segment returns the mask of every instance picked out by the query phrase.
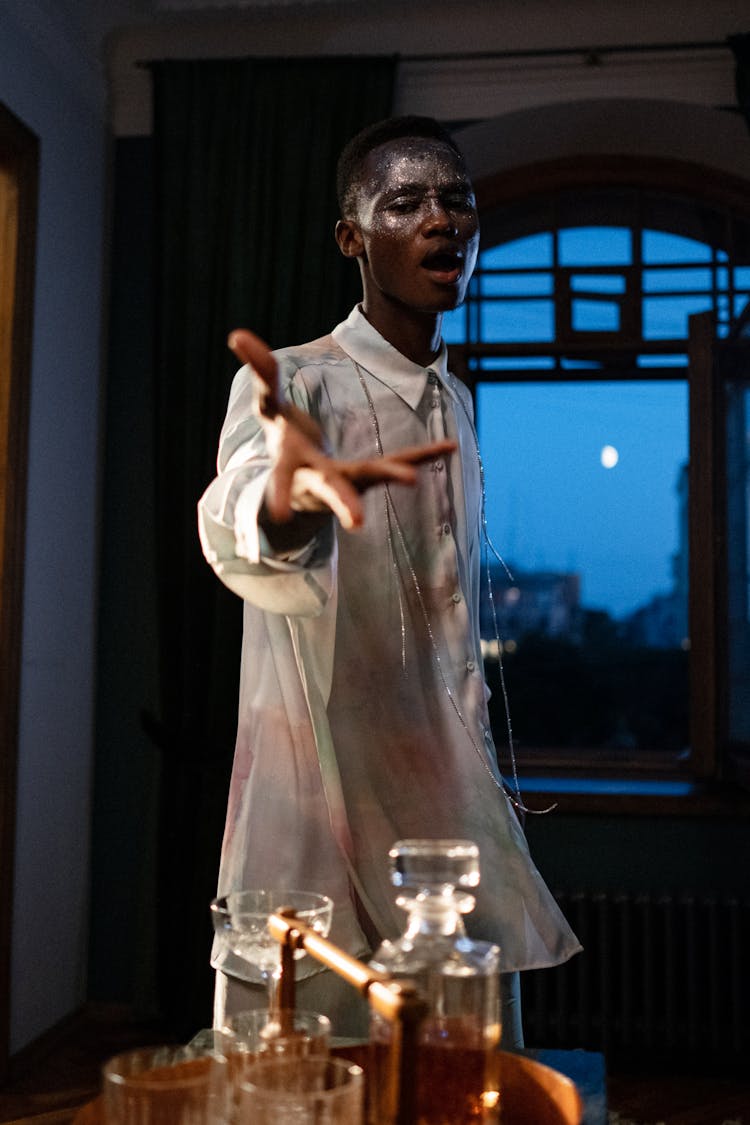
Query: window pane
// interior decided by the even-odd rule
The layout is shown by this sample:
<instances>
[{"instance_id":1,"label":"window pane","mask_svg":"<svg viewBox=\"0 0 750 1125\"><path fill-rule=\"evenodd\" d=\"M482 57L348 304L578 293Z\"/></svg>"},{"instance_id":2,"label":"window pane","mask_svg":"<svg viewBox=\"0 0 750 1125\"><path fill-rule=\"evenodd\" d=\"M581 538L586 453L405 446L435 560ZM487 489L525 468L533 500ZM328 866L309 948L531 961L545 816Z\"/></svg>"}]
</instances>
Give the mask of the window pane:
<instances>
[{"instance_id":1,"label":"window pane","mask_svg":"<svg viewBox=\"0 0 750 1125\"><path fill-rule=\"evenodd\" d=\"M551 296L553 292L553 279L550 273L533 273L481 274L479 280L481 296L504 296L509 295L532 296Z\"/></svg>"},{"instance_id":2,"label":"window pane","mask_svg":"<svg viewBox=\"0 0 750 1125\"><path fill-rule=\"evenodd\" d=\"M584 274L573 274L570 278L570 287L575 292L610 294L625 294L625 278L618 274L600 274L586 273Z\"/></svg>"},{"instance_id":3,"label":"window pane","mask_svg":"<svg viewBox=\"0 0 750 1125\"><path fill-rule=\"evenodd\" d=\"M674 262L685 263L708 262L712 260L712 248L704 243L696 240L661 231L644 230L642 241L642 256L645 264L669 263Z\"/></svg>"},{"instance_id":4,"label":"window pane","mask_svg":"<svg viewBox=\"0 0 750 1125\"><path fill-rule=\"evenodd\" d=\"M559 263L563 266L611 265L629 265L632 260L632 237L630 229L615 227L580 227L560 230L558 234L558 245Z\"/></svg>"},{"instance_id":5,"label":"window pane","mask_svg":"<svg viewBox=\"0 0 750 1125\"><path fill-rule=\"evenodd\" d=\"M479 384L477 404L479 435L485 464L488 532L513 574L512 581L495 567L495 593L514 730L521 745L572 746L682 750L687 746L687 386L683 382ZM482 624L486 641L493 641L493 625L485 612ZM490 659L487 677L498 687Z\"/></svg>"},{"instance_id":6,"label":"window pane","mask_svg":"<svg viewBox=\"0 0 750 1125\"><path fill-rule=\"evenodd\" d=\"M696 313L712 310L711 296L696 296L672 297L648 297L643 299L643 339L675 339L688 338L688 317Z\"/></svg>"},{"instance_id":7,"label":"window pane","mask_svg":"<svg viewBox=\"0 0 750 1125\"><path fill-rule=\"evenodd\" d=\"M729 734L733 741L750 742L750 570L748 561L750 557L750 461L747 456L750 440L750 390L747 383L729 384L727 399L727 472L728 584L729 682Z\"/></svg>"},{"instance_id":8,"label":"window pane","mask_svg":"<svg viewBox=\"0 0 750 1125\"><path fill-rule=\"evenodd\" d=\"M561 357L561 367L565 370L580 370L595 371L602 370L603 366L602 362L595 360L586 360L572 359L565 357Z\"/></svg>"},{"instance_id":9,"label":"window pane","mask_svg":"<svg viewBox=\"0 0 750 1125\"><path fill-rule=\"evenodd\" d=\"M619 305L613 302L588 300L577 298L572 301L572 327L574 331L585 332L617 332L620 328L620 310Z\"/></svg>"},{"instance_id":10,"label":"window pane","mask_svg":"<svg viewBox=\"0 0 750 1125\"><path fill-rule=\"evenodd\" d=\"M482 357L479 362L479 369L488 371L497 370L552 370L556 364L553 356L534 355L532 356Z\"/></svg>"},{"instance_id":11,"label":"window pane","mask_svg":"<svg viewBox=\"0 0 750 1125\"><path fill-rule=\"evenodd\" d=\"M688 268L680 270L670 269L646 269L643 274L643 291L650 293L694 290L703 291L710 291L712 284L712 270L704 268ZM724 282L726 286L726 268L722 272L725 278Z\"/></svg>"},{"instance_id":12,"label":"window pane","mask_svg":"<svg viewBox=\"0 0 750 1125\"><path fill-rule=\"evenodd\" d=\"M464 306L443 314L442 329L443 338L447 344L465 343L467 338L466 323L467 312Z\"/></svg>"},{"instance_id":13,"label":"window pane","mask_svg":"<svg viewBox=\"0 0 750 1125\"><path fill-rule=\"evenodd\" d=\"M739 318L742 313L746 310L748 303L748 294L742 294L735 297L734 304L734 314L735 318Z\"/></svg>"},{"instance_id":14,"label":"window pane","mask_svg":"<svg viewBox=\"0 0 750 1125\"><path fill-rule=\"evenodd\" d=\"M554 306L553 301L537 300L504 301L487 299L480 305L480 339L485 342L508 343L553 341L555 337Z\"/></svg>"},{"instance_id":15,"label":"window pane","mask_svg":"<svg viewBox=\"0 0 750 1125\"><path fill-rule=\"evenodd\" d=\"M553 239L551 233L545 232L503 243L480 253L479 263L482 268L550 268L553 264Z\"/></svg>"},{"instance_id":16,"label":"window pane","mask_svg":"<svg viewBox=\"0 0 750 1125\"><path fill-rule=\"evenodd\" d=\"M637 356L636 363L639 368L676 367L688 367L688 355L679 353L677 354L645 354Z\"/></svg>"}]
</instances>

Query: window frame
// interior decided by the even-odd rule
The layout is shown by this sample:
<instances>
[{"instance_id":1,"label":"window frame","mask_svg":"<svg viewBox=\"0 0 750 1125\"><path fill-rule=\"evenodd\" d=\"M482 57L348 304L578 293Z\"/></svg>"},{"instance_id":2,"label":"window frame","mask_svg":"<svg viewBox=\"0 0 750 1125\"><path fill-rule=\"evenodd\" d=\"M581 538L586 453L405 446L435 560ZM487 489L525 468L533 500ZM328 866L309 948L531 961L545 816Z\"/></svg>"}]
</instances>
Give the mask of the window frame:
<instances>
[{"instance_id":1,"label":"window frame","mask_svg":"<svg viewBox=\"0 0 750 1125\"><path fill-rule=\"evenodd\" d=\"M0 1018L0 1082L6 1076L9 1056L10 980L19 694L20 688L26 492L36 236L39 169L39 139L0 102L0 172L4 197L0 250L3 261L0 308L0 488L0 665L2 672L0 679L0 1011L6 1014Z\"/></svg>"},{"instance_id":2,"label":"window frame","mask_svg":"<svg viewBox=\"0 0 750 1125\"><path fill-rule=\"evenodd\" d=\"M715 376L714 354L717 344L712 313L701 313L690 316L690 338L678 349L689 354L688 368L659 368L659 379L687 379L689 409L689 613L691 648L689 665L691 754L688 764L676 762L673 755L630 752L603 762L598 750L548 752L525 750L518 768L526 783L521 787L534 807L551 776L573 782L572 789L554 794L555 803L564 811L714 815L718 812L750 812L750 799L736 783L737 771L731 769L727 736L727 647L722 624L726 619L726 506L724 497L722 387ZM502 208L571 188L634 188L680 194L693 203L729 210L742 221L750 221L750 183L701 166L654 158L587 158L539 163L476 182L480 219ZM480 372L470 370L471 359L492 354L567 353L571 344L557 339L553 345L450 345L450 367L475 396L479 381L547 381L555 375L547 370ZM677 797L667 783L662 792L608 786L612 779L631 780L654 779L668 783L682 778L690 783ZM623 355L623 347L597 333L585 344L592 356ZM675 341L648 341L649 353L674 354ZM602 380L602 372L579 370L565 374L577 381ZM607 382L618 378L617 370L606 372ZM631 369L621 377L633 378Z\"/></svg>"}]
</instances>

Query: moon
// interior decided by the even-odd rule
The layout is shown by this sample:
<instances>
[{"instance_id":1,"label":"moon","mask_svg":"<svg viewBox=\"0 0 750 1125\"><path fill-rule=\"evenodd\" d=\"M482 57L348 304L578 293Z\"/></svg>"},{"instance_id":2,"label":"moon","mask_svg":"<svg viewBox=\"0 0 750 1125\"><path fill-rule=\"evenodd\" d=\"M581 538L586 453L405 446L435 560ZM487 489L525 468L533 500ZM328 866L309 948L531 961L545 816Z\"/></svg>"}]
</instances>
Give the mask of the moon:
<instances>
[{"instance_id":1,"label":"moon","mask_svg":"<svg viewBox=\"0 0 750 1125\"><path fill-rule=\"evenodd\" d=\"M607 469L611 469L615 467L619 460L619 454L617 449L611 445L606 445L601 449L600 458L602 466Z\"/></svg>"}]
</instances>

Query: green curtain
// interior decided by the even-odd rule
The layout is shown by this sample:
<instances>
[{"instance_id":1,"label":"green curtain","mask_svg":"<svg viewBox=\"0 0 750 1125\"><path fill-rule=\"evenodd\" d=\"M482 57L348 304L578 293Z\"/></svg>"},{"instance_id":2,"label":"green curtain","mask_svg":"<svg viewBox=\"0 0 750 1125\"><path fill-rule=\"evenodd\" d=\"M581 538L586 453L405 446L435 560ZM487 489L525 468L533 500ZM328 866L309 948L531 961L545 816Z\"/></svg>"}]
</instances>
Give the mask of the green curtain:
<instances>
[{"instance_id":1,"label":"green curtain","mask_svg":"<svg viewBox=\"0 0 750 1125\"><path fill-rule=\"evenodd\" d=\"M727 42L734 55L735 63L735 87L739 111L743 114L746 124L750 130L750 33L745 32L729 36Z\"/></svg>"},{"instance_id":2,"label":"green curtain","mask_svg":"<svg viewBox=\"0 0 750 1125\"><path fill-rule=\"evenodd\" d=\"M357 267L340 256L334 241L336 156L347 139L363 126L390 114L395 66L394 58L256 59L217 61L166 61L153 64L157 220L157 337L154 385L160 714L147 717L147 725L162 752L159 864L158 972L162 1009L181 1035L210 1022L212 978L208 965L210 938L209 902L215 888L236 720L242 603L222 587L201 556L196 530L195 503L214 474L216 446L236 363L224 344L232 327L250 327L276 347L301 342L327 332L346 315L360 293Z\"/></svg>"}]
</instances>

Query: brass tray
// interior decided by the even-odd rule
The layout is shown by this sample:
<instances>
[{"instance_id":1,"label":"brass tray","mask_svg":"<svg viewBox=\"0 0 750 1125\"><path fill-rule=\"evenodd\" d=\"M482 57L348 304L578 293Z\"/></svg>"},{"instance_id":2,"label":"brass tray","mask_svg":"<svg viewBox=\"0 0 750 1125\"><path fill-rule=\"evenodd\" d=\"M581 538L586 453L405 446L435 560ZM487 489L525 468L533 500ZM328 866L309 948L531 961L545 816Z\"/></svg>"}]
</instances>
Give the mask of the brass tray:
<instances>
[{"instance_id":1,"label":"brass tray","mask_svg":"<svg viewBox=\"0 0 750 1125\"><path fill-rule=\"evenodd\" d=\"M580 1095L575 1085L568 1077L532 1059L506 1052L500 1052L502 1061L501 1078L502 1125L580 1125L582 1118L582 1104ZM73 1125L104 1125L102 1098L97 1098L80 1108L73 1119ZM331 1054L349 1059L367 1070L368 1052L367 1043L334 1048Z\"/></svg>"}]
</instances>

